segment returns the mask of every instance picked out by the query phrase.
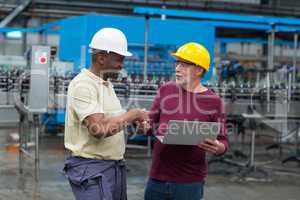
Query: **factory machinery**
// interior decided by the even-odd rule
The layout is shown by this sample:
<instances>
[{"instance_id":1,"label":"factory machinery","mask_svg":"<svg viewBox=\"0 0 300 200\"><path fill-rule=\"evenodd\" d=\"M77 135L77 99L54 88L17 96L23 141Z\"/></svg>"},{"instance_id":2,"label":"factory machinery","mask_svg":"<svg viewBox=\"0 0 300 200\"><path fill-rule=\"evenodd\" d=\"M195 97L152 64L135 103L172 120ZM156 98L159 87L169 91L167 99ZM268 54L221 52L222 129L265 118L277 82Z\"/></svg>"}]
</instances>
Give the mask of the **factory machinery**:
<instances>
[{"instance_id":1,"label":"factory machinery","mask_svg":"<svg viewBox=\"0 0 300 200\"><path fill-rule=\"evenodd\" d=\"M268 70L247 69L243 71L243 75L236 73L240 78L236 80L229 77L221 77L222 72L217 72L221 76L211 78L218 81L209 81L203 84L215 91L219 95L224 98L226 105L226 112L229 118L240 115L247 112L248 106L254 107L258 112L263 113L267 112L266 110L267 97L266 80L265 78L267 74L271 74L271 77L275 77L277 72ZM127 72L121 74L118 79L112 81L116 92L120 98L122 103L127 109L131 107L142 107L149 108L153 98L156 94L159 87L164 83L170 80L174 79L174 69L173 65L170 61L157 63L154 66L152 71L148 72L148 76L145 78L142 71L143 63L136 61L125 61L124 65ZM55 70L50 66L49 89L49 94L48 113L49 117L57 116L47 121L53 125L64 124L64 110L66 102L66 94L69 83L76 74L71 72L72 66L69 71L57 73L56 69L65 67L66 63L55 61ZM29 89L29 73L25 67L17 67L13 65L9 67L0 66L0 75L1 105L10 105L14 103L14 94L18 93L25 97ZM272 78L275 82L271 82L270 93L270 108L274 108L273 104L277 103L277 98L288 91L288 86L287 82L276 83L276 78ZM292 109L288 112L293 116L300 116L298 112L297 106L300 99L300 85L296 83L291 90L291 97L286 100L290 104ZM166 69L161 73L162 66L165 66Z\"/></svg>"},{"instance_id":2,"label":"factory machinery","mask_svg":"<svg viewBox=\"0 0 300 200\"><path fill-rule=\"evenodd\" d=\"M275 74L275 72L269 72L265 70L257 70L251 69L250 73L254 74L254 80L239 81L239 82L223 80L222 82L213 82L207 81L204 85L214 90L218 94L225 99L227 109L226 110L227 114L234 115L239 115L247 111L247 105L250 105L252 101L259 112L263 110L259 110L266 102L266 81L264 78L267 73ZM131 99L143 100L151 102L153 98L156 94L159 87L166 82L174 79L174 71L170 71L167 75L163 74L149 74L145 80L143 74L127 73L126 77L122 72L117 80L112 81L117 94L122 100L130 102ZM19 93L22 95L27 93L29 89L29 75L26 71L26 69L13 68L12 70L2 68L0 71L0 87L2 94L1 104L5 105L13 104L12 93ZM76 74L69 72L62 74L51 73L49 80L49 109L64 109L65 107L67 89L70 82ZM277 84L275 83L271 85L270 99L275 103L277 95L286 93L289 85L282 83ZM290 104L296 104L300 99L300 85L298 84L293 87L291 94ZM149 109L149 104L138 103L139 106L144 106ZM263 78L260 79L256 78L259 76ZM127 64L125 61L125 69ZM299 109L292 109L295 111Z\"/></svg>"},{"instance_id":3,"label":"factory machinery","mask_svg":"<svg viewBox=\"0 0 300 200\"><path fill-rule=\"evenodd\" d=\"M243 113L247 113L250 107L255 109L258 113L267 113L270 117L274 117L275 109L279 97L286 93L288 85L284 84L271 84L270 97L270 102L267 107L267 94L265 76L268 71L260 70L256 71L252 69L251 71L253 79L249 79L244 82L240 81L237 83L233 80L225 80L214 82L206 82L205 85L212 89L224 99L226 104L226 112L228 120L236 121L236 119L240 119ZM173 79L172 75L175 71L170 71L168 75L154 74L150 74L145 80L143 74L130 73L129 69L126 76L119 76L118 80L112 81L116 92L119 97L124 108L127 109L134 107L142 107L149 109L153 99L156 94L159 87L164 83ZM64 111L66 103L66 96L69 83L76 74L68 72L64 74L51 73L49 80L49 96L48 111L43 118L44 122L47 126L49 132L57 132L56 128L64 125ZM17 92L26 99L26 93L28 93L30 81L25 69L15 69L9 71L2 68L0 78L2 97L6 97L2 100L2 105L8 105L13 104L13 98ZM290 104L289 117L294 118L300 116L299 102L300 96L300 88L297 84L292 90L290 100L286 99L288 106ZM124 63L127 70L128 61ZM268 106L271 109L268 111ZM274 74L276 72L269 72Z\"/></svg>"}]
</instances>

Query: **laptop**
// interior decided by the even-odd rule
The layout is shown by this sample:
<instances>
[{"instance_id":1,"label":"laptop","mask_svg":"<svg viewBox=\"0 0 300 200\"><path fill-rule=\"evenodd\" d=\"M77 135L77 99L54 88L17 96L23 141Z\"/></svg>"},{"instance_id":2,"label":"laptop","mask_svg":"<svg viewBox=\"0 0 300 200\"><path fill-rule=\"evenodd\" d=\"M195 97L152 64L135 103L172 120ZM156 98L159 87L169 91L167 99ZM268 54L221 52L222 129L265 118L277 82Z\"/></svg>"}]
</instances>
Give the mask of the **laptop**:
<instances>
[{"instance_id":1,"label":"laptop","mask_svg":"<svg viewBox=\"0 0 300 200\"><path fill-rule=\"evenodd\" d=\"M201 143L203 141L208 138L213 140L216 139L218 134L219 134L221 126L221 123L217 122L212 122L194 121L170 120L168 123L168 128L167 132L164 136L158 135L156 137L160 142L164 144L183 145L197 145Z\"/></svg>"}]
</instances>

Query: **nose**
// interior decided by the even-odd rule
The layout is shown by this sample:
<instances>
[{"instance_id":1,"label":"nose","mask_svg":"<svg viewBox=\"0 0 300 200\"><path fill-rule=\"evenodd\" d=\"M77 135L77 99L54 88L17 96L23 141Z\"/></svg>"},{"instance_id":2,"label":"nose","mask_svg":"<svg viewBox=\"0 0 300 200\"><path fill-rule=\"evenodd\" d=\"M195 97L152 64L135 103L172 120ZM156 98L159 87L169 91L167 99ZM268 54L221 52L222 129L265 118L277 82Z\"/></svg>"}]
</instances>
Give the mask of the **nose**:
<instances>
[{"instance_id":1,"label":"nose","mask_svg":"<svg viewBox=\"0 0 300 200\"><path fill-rule=\"evenodd\" d=\"M179 64L177 64L175 69L176 73L180 73L182 68L181 69L181 65Z\"/></svg>"}]
</instances>

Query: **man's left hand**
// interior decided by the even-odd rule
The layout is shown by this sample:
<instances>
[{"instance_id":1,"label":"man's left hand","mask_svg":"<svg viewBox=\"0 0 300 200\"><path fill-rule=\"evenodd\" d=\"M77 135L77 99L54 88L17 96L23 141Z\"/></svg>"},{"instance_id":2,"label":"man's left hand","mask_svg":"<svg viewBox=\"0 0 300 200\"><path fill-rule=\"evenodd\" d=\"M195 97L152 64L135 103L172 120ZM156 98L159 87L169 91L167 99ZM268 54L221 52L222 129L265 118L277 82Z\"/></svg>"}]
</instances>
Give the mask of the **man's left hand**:
<instances>
[{"instance_id":1,"label":"man's left hand","mask_svg":"<svg viewBox=\"0 0 300 200\"><path fill-rule=\"evenodd\" d=\"M198 146L204 150L215 155L219 155L223 153L224 153L225 149L225 145L217 140L205 139L206 140L198 145Z\"/></svg>"}]
</instances>

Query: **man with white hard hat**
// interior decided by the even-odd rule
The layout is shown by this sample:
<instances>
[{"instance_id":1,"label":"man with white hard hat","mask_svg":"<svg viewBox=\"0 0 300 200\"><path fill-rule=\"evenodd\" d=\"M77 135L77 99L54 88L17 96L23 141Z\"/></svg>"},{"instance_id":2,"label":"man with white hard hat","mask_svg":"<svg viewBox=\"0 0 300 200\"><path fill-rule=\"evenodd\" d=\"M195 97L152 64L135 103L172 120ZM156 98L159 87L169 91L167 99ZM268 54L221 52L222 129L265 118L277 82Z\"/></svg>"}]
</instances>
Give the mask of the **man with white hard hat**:
<instances>
[{"instance_id":1,"label":"man with white hard hat","mask_svg":"<svg viewBox=\"0 0 300 200\"><path fill-rule=\"evenodd\" d=\"M147 122L148 114L142 109L133 109L127 112L124 112L109 79L117 76L119 72L123 67L123 61L125 56L133 55L127 51L127 40L124 34L120 30L113 28L104 28L95 33L89 46L92 54L92 64L89 70L85 69L72 80L69 86L68 90L65 125L65 148L70 151L71 156L66 160L64 170L69 181L73 192L77 200L123 200L127 199L126 190L126 172L124 160L125 145L124 134L122 130L127 123L136 122Z\"/></svg>"}]
</instances>

